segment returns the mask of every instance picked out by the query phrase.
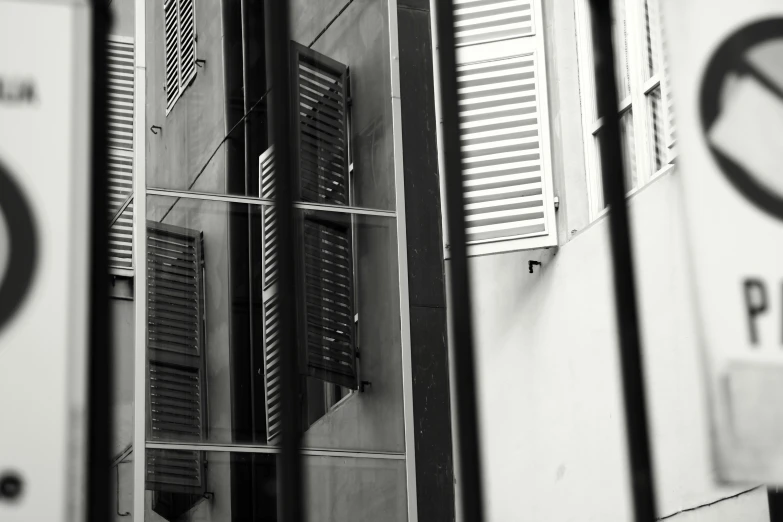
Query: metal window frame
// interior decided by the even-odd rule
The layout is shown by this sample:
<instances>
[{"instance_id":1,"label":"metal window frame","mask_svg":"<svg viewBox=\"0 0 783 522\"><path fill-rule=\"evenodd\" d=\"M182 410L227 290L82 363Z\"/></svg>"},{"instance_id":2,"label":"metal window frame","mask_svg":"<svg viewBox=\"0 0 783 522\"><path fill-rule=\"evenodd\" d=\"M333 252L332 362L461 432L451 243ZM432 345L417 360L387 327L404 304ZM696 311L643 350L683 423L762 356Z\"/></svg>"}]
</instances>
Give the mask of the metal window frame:
<instances>
[{"instance_id":1,"label":"metal window frame","mask_svg":"<svg viewBox=\"0 0 783 522\"><path fill-rule=\"evenodd\" d=\"M311 203L293 202L293 208L396 219L397 251L400 310L400 339L405 453L334 450L309 448L300 450L301 455L405 461L408 522L418 522L414 436L412 375L406 231L403 156L402 152L399 53L397 26L397 0L388 0L391 75L392 109L396 211L348 206L334 206ZM266 445L214 444L183 445L146 441L146 417L147 413L146 392L147 358L146 348L147 298L146 277L135 277L134 399L133 448L145 448L136 454L133 464L133 511L138 522L144 521L146 480L146 449L152 448L251 453L282 453L284 448ZM274 205L276 201L250 197L178 191L161 188L146 188L145 148L135 145L144 143L146 91L140 88L134 110L136 123L134 130L134 156L137 167L134 177L134 244L138 245L133 254L135 270L140 274L146 274L146 196L165 196L261 206ZM135 5L135 40L139 42L136 48L135 67L136 85L146 85L146 2L136 0ZM170 107L180 98L181 91Z\"/></svg>"},{"instance_id":2,"label":"metal window frame","mask_svg":"<svg viewBox=\"0 0 783 522\"><path fill-rule=\"evenodd\" d=\"M669 170L666 165L657 170L652 169L652 130L650 109L648 97L653 90L660 88L665 131L668 139L669 110L666 104L666 87L663 78L664 70L663 59L659 61L659 69L650 78L646 78L646 31L644 19L644 1L651 1L660 4L660 0L622 0L625 7L628 49L628 66L630 74L630 94L618 103L618 117L629 110L633 111L634 151L637 185L628 189L629 196ZM599 164L597 135L606 123L598 116L596 103L597 95L593 71L595 66L590 25L591 21L589 6L591 0L575 0L575 8L578 49L580 94L581 99L584 151L587 181L589 217L591 222L605 214L604 192ZM657 33L657 54L663 58L663 42L662 23L654 28Z\"/></svg>"}]
</instances>

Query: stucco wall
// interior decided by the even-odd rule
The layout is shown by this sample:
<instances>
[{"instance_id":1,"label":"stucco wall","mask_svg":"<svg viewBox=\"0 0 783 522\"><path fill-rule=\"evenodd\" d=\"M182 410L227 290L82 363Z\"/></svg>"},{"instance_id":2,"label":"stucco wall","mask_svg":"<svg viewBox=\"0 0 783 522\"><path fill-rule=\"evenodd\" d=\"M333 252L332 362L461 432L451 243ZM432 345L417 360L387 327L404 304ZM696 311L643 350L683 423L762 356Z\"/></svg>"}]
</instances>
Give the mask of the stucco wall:
<instances>
[{"instance_id":1,"label":"stucco wall","mask_svg":"<svg viewBox=\"0 0 783 522\"><path fill-rule=\"evenodd\" d=\"M470 263L474 309L482 444L489 520L622 521L632 518L622 407L607 218L603 216L556 251L530 251L473 258ZM689 290L688 261L676 173L663 175L629 200L635 254L644 359L649 397L659 516L664 516L730 496L748 487L723 488L715 486L709 455L708 421L696 336L695 314ZM681 520L766 520L766 495L761 492L749 499L727 500L709 508L710 518L685 518ZM543 263L530 275L527 261L539 259ZM743 517L731 518L726 510L739 510Z\"/></svg>"}]
</instances>

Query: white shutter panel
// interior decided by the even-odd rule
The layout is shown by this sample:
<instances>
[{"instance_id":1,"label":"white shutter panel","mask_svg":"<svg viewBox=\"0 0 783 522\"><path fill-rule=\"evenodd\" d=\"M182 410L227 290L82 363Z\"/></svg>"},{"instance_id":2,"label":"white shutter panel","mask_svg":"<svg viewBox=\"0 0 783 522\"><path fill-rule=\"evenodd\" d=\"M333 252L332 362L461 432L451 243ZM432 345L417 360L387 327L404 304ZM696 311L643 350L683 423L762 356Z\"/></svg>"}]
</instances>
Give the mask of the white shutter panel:
<instances>
[{"instance_id":1,"label":"white shutter panel","mask_svg":"<svg viewBox=\"0 0 783 522\"><path fill-rule=\"evenodd\" d=\"M119 37L110 37L108 43L108 146L133 150L134 66L134 47L133 40Z\"/></svg>"},{"instance_id":2,"label":"white shutter panel","mask_svg":"<svg viewBox=\"0 0 783 522\"><path fill-rule=\"evenodd\" d=\"M166 102L167 112L170 110L179 95L180 73L179 40L178 0L164 0L164 14L165 63L165 80Z\"/></svg>"},{"instance_id":3,"label":"white shutter panel","mask_svg":"<svg viewBox=\"0 0 783 522\"><path fill-rule=\"evenodd\" d=\"M108 84L107 97L108 141L107 181L108 199L108 219L112 220L133 192L134 159L133 153L134 105L134 45L133 38L110 36L108 43ZM125 275L132 275L133 263L132 259L133 241L132 235L133 219L133 205L132 200L110 228L108 243L110 270Z\"/></svg>"},{"instance_id":4,"label":"white shutter panel","mask_svg":"<svg viewBox=\"0 0 783 522\"><path fill-rule=\"evenodd\" d=\"M196 37L195 0L164 0L165 75L166 107L167 114L171 111L174 105L184 91L196 76L197 69L196 58Z\"/></svg>"},{"instance_id":5,"label":"white shutter panel","mask_svg":"<svg viewBox=\"0 0 783 522\"><path fill-rule=\"evenodd\" d=\"M279 310L277 290L277 225L275 208L271 206L262 206L262 213L263 296L264 317L263 324L265 405L266 413L267 440L272 441L280 434L281 426L280 408L281 404L280 362L279 325ZM259 196L264 199L276 199L275 183L275 166L274 145L259 157Z\"/></svg>"},{"instance_id":6,"label":"white shutter panel","mask_svg":"<svg viewBox=\"0 0 783 522\"><path fill-rule=\"evenodd\" d=\"M540 0L456 0L455 5L455 38L457 45L457 82L461 147L463 158L462 178L464 190L468 254L472 255L553 246L557 244L549 146L549 131L543 35L540 12Z\"/></svg>"},{"instance_id":7,"label":"white shutter panel","mask_svg":"<svg viewBox=\"0 0 783 522\"><path fill-rule=\"evenodd\" d=\"M108 219L112 219L128 198L133 192L133 152L128 150L108 148ZM109 230L108 248L109 252L109 265L111 269L133 270L133 202L131 201ZM133 275L129 271L128 275Z\"/></svg>"},{"instance_id":8,"label":"white shutter panel","mask_svg":"<svg viewBox=\"0 0 783 522\"><path fill-rule=\"evenodd\" d=\"M454 0L455 40L457 46L503 40L534 34L533 9L532 0Z\"/></svg>"},{"instance_id":9,"label":"white shutter panel","mask_svg":"<svg viewBox=\"0 0 783 522\"><path fill-rule=\"evenodd\" d=\"M195 0L179 0L180 12L179 10L180 22L180 51L181 69L180 92L186 88L196 75L196 37L195 14Z\"/></svg>"}]
</instances>

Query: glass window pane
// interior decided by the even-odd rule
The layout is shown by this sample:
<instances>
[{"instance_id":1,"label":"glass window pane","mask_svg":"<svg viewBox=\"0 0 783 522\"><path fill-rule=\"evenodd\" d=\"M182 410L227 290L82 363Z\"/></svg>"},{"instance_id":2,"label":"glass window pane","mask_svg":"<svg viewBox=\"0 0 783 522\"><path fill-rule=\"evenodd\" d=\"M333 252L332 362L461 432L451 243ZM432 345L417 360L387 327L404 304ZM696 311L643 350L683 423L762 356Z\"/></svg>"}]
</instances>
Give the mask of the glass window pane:
<instances>
[{"instance_id":1,"label":"glass window pane","mask_svg":"<svg viewBox=\"0 0 783 522\"><path fill-rule=\"evenodd\" d=\"M319 56L319 60L305 59L299 61L303 66L292 85L300 127L300 175L303 181L302 200L342 204L388 210L395 209L395 178L390 69L389 53L388 10L383 3L373 3L364 10L346 10L335 24L322 34L306 54ZM147 47L153 60L150 64L146 102L148 118L157 128L147 133L147 188L195 191L200 193L258 196L258 159L269 145L269 107L275 104L275 90L267 91L264 52L264 31L247 31L245 44L250 51L242 55L243 45L232 45L221 51L220 38L199 42L199 51L217 56L208 67L198 67L196 78L183 92L171 111L166 115L166 92L162 89L165 55L162 17L148 29ZM292 7L291 39L306 47L314 40L313 26L321 27L333 14L328 7L308 2L294 2ZM222 34L220 2L206 2L198 7L198 34ZM230 63L246 64L249 73L243 83L241 72L224 77L223 57ZM246 8L252 24L263 25L263 3L254 3ZM334 201L326 193L340 195ZM311 191L319 181L321 190Z\"/></svg>"},{"instance_id":2,"label":"glass window pane","mask_svg":"<svg viewBox=\"0 0 783 522\"><path fill-rule=\"evenodd\" d=\"M227 522L246 520L271 522L278 520L277 469L279 456L275 454L264 454L148 449L145 521L176 520L180 522ZM305 519L312 521L326 520L343 521L404 522L407 518L407 500L404 458L384 459L302 455L303 470ZM196 484L187 488L176 483Z\"/></svg>"},{"instance_id":3,"label":"glass window pane","mask_svg":"<svg viewBox=\"0 0 783 522\"><path fill-rule=\"evenodd\" d=\"M279 386L277 365L281 348L277 335L277 273L274 258L276 236L263 227L275 224L272 207L185 198L150 196L148 200L148 320L149 396L148 437L150 441L273 444L279 443ZM294 349L300 362L305 443L308 447L403 452L404 442L396 230L395 218L297 209L296 229L297 321L300 343Z\"/></svg>"},{"instance_id":4,"label":"glass window pane","mask_svg":"<svg viewBox=\"0 0 783 522\"><path fill-rule=\"evenodd\" d=\"M624 173L625 189L629 192L638 186L634 146L633 119L633 115L632 110L628 110L619 116L621 146L621 150ZM595 135L595 147L597 170L599 178L597 186L602 189L595 192L601 194L601 199L594 203L596 209L601 209L605 208L608 202L608 197L603 189L602 168L600 157L600 143L605 135L603 126Z\"/></svg>"},{"instance_id":5,"label":"glass window pane","mask_svg":"<svg viewBox=\"0 0 783 522\"><path fill-rule=\"evenodd\" d=\"M635 145L634 138L633 115L632 110L628 110L620 116L620 133L622 148L626 191L630 191L638 186L638 182L636 168Z\"/></svg>"},{"instance_id":6,"label":"glass window pane","mask_svg":"<svg viewBox=\"0 0 783 522\"><path fill-rule=\"evenodd\" d=\"M645 69L645 79L649 79L655 75L661 73L661 41L660 43L661 32L659 4L658 0L642 0L642 11L645 41L643 43L645 58L644 71Z\"/></svg>"}]
</instances>

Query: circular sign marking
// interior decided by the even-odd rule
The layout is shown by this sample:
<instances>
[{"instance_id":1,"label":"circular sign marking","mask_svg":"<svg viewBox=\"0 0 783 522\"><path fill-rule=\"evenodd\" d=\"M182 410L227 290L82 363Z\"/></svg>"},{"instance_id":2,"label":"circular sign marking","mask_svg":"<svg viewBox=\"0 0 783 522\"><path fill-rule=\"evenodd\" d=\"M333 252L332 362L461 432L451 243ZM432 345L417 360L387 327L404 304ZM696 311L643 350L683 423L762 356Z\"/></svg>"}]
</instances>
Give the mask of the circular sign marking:
<instances>
[{"instance_id":1,"label":"circular sign marking","mask_svg":"<svg viewBox=\"0 0 783 522\"><path fill-rule=\"evenodd\" d=\"M723 173L735 189L756 206L774 217L783 220L783 154L773 143L783 143L783 18L773 18L752 23L736 31L719 46L710 59L702 82L700 112L702 128L709 150Z\"/></svg>"},{"instance_id":2,"label":"circular sign marking","mask_svg":"<svg viewBox=\"0 0 783 522\"><path fill-rule=\"evenodd\" d=\"M32 281L37 258L37 237L30 209L20 188L13 180L9 172L0 163L0 210L3 214L8 236L7 242L8 250L4 273L0 275L0 331L12 317L24 300Z\"/></svg>"}]
</instances>

